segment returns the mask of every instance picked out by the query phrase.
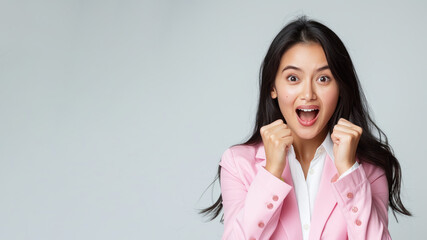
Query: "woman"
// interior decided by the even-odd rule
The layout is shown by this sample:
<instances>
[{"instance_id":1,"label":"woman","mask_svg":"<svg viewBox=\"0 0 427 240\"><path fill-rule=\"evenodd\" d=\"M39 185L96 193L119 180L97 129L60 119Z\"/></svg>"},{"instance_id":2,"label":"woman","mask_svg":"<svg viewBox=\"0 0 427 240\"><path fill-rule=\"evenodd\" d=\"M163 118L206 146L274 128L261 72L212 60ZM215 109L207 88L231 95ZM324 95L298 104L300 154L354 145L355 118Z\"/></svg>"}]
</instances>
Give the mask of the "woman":
<instances>
[{"instance_id":1,"label":"woman","mask_svg":"<svg viewBox=\"0 0 427 240\"><path fill-rule=\"evenodd\" d=\"M224 206L224 230L223 239L356 239L390 239L388 224L388 205L395 212L411 216L410 212L403 205L400 198L401 170L398 161L394 156L385 135L369 116L366 102L350 57L343 43L332 30L318 22L301 17L285 26L274 39L261 66L260 83L260 97L254 132L247 142L229 147L222 156L218 171L221 188L221 195L215 204L201 211L205 214L210 213L216 218ZM371 130L376 130L377 136Z\"/></svg>"}]
</instances>

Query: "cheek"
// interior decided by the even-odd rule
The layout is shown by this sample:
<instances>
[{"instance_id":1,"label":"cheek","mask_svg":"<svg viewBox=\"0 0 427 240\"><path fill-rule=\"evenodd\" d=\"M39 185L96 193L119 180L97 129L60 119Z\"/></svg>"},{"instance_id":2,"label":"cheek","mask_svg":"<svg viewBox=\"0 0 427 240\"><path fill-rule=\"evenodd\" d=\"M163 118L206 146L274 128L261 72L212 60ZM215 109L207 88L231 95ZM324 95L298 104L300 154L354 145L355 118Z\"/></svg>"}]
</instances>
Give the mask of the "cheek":
<instances>
[{"instance_id":1,"label":"cheek","mask_svg":"<svg viewBox=\"0 0 427 240\"><path fill-rule=\"evenodd\" d=\"M282 94L279 98L279 103L281 111L284 115L288 115L292 113L294 110L295 97L292 93L286 92L287 93L282 93Z\"/></svg>"},{"instance_id":2,"label":"cheek","mask_svg":"<svg viewBox=\"0 0 427 240\"><path fill-rule=\"evenodd\" d=\"M292 101L293 97L291 95L287 94L286 95L282 95L284 96L280 99L282 105L289 106L289 105L293 105L293 99Z\"/></svg>"},{"instance_id":3,"label":"cheek","mask_svg":"<svg viewBox=\"0 0 427 240\"><path fill-rule=\"evenodd\" d=\"M294 90L296 89L288 88L283 88L281 92L278 94L281 94L282 101L285 101L287 103L292 102L296 99L298 95L298 91Z\"/></svg>"},{"instance_id":4,"label":"cheek","mask_svg":"<svg viewBox=\"0 0 427 240\"><path fill-rule=\"evenodd\" d=\"M333 91L328 93L327 94L326 92L322 98L323 100L323 104L326 108L327 106L327 111L328 115L332 115L335 110L338 101L338 97L339 95L337 91Z\"/></svg>"},{"instance_id":5,"label":"cheek","mask_svg":"<svg viewBox=\"0 0 427 240\"><path fill-rule=\"evenodd\" d=\"M278 92L278 96L279 106L282 113L285 117L289 115L294 111L294 106L296 98L297 100L298 93L297 89L285 86L281 86Z\"/></svg>"}]
</instances>

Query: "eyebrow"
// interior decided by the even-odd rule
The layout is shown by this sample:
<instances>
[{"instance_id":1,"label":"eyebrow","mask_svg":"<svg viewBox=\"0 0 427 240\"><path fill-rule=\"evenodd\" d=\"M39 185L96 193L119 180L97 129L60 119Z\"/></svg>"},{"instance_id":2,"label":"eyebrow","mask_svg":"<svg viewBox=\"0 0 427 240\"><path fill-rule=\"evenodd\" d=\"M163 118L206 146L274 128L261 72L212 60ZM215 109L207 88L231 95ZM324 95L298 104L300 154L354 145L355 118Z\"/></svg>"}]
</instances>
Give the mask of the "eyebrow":
<instances>
[{"instance_id":1,"label":"eyebrow","mask_svg":"<svg viewBox=\"0 0 427 240\"><path fill-rule=\"evenodd\" d=\"M293 69L298 71L302 71L303 70L295 66L289 65L285 67L282 71L282 72L286 71L284 70ZM330 68L328 67L330 66L326 65L322 67L321 67L316 70L316 72L319 72Z\"/></svg>"}]
</instances>

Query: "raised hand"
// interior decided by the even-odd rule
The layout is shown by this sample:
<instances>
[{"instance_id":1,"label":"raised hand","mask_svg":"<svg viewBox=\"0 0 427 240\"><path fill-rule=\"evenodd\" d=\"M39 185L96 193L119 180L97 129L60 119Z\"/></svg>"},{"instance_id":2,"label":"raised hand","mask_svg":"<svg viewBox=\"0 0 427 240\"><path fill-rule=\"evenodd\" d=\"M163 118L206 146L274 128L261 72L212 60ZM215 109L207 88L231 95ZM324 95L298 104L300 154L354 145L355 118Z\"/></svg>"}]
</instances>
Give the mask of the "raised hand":
<instances>
[{"instance_id":1,"label":"raised hand","mask_svg":"<svg viewBox=\"0 0 427 240\"><path fill-rule=\"evenodd\" d=\"M266 157L266 164L265 168L274 175L279 178L281 178L281 175L286 165L286 156L287 152L293 141L292 132L288 127L281 119L280 119L262 127L261 126L260 132L264 145Z\"/></svg>"},{"instance_id":2,"label":"raised hand","mask_svg":"<svg viewBox=\"0 0 427 240\"><path fill-rule=\"evenodd\" d=\"M343 118L340 118L338 122L333 129L333 133L331 134L331 138L334 143L333 149L334 153L335 163L337 169L340 175L353 166L355 162L356 152L359 140L362 134L362 128L358 126Z\"/></svg>"}]
</instances>

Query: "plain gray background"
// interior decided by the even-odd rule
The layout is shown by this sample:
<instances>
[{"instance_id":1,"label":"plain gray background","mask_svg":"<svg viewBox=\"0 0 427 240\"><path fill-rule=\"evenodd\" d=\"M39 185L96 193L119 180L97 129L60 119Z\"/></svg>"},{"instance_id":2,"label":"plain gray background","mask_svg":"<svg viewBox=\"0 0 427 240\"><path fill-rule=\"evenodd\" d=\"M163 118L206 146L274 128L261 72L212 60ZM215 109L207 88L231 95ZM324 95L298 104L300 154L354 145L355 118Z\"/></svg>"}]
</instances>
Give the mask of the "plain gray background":
<instances>
[{"instance_id":1,"label":"plain gray background","mask_svg":"<svg viewBox=\"0 0 427 240\"><path fill-rule=\"evenodd\" d=\"M420 239L426 235L427 212L425 179L426 159L425 155L426 79L427 5L418 1L349 2L345 1L172 1L1 1L0 8L0 239L220 239L223 229L218 219L208 223L197 213L197 209L208 206L219 195L218 184L201 195L214 178L221 155L230 146L246 139L252 130L257 103L259 66L273 38L285 24L303 13L327 25L341 37L350 52L376 122L385 132L402 166L403 180L402 198L406 206L416 215L412 218L400 217L398 225L391 214L389 228L394 239Z\"/></svg>"}]
</instances>

